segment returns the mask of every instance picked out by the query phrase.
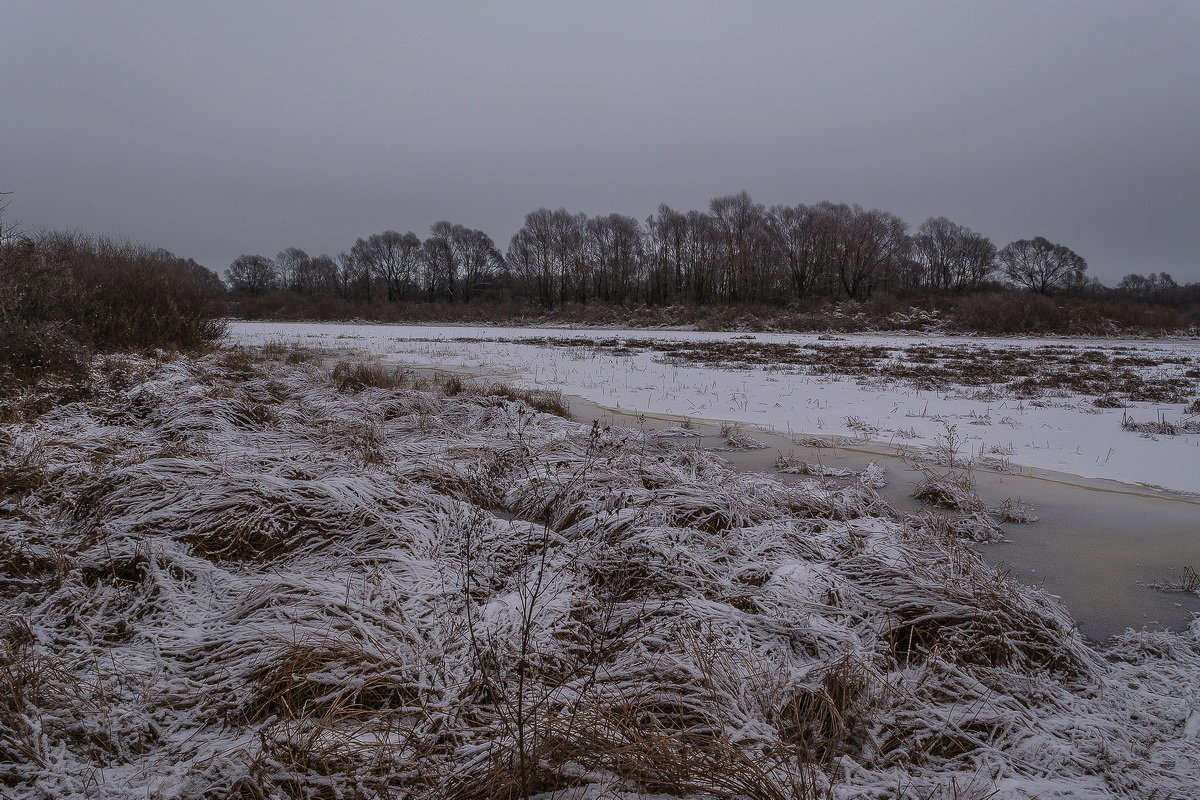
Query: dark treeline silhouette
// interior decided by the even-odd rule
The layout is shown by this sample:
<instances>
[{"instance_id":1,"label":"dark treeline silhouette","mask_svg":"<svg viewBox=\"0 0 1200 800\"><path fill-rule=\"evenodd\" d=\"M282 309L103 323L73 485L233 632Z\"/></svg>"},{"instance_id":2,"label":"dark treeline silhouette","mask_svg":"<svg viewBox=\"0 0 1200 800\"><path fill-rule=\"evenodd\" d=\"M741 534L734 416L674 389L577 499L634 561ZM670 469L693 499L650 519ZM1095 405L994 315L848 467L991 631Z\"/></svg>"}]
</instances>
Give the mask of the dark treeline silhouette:
<instances>
[{"instance_id":1,"label":"dark treeline silhouette","mask_svg":"<svg viewBox=\"0 0 1200 800\"><path fill-rule=\"evenodd\" d=\"M335 258L288 247L273 259L257 255L240 256L229 268L228 279L236 294L259 295L281 290L306 295L323 293L360 301L469 303L488 296L520 299L548 308L571 304L781 303L811 297L863 299L877 292L925 290L966 293L994 283L1002 274L1027 288L1047 294L1067 290L1083 282L1084 260L1065 247L1039 239L1016 242L999 251L986 237L944 218L930 218L912 233L902 219L883 211L836 203L765 207L745 193L713 199L707 211L677 211L664 205L644 222L621 214L594 217L543 208L528 214L504 254L484 232L445 222L434 224L427 238L389 230L360 240Z\"/></svg>"},{"instance_id":2,"label":"dark treeline silhouette","mask_svg":"<svg viewBox=\"0 0 1200 800\"><path fill-rule=\"evenodd\" d=\"M279 290L305 295L326 294L369 303L385 300L391 302L434 301L467 303L508 288L508 276L503 256L486 233L446 222L435 223L424 242L412 232L402 234L390 230L358 240L351 249L335 258L328 255L311 256L299 248L289 247L272 259L259 255L242 255L229 266L226 276L231 288L236 294L258 296Z\"/></svg>"},{"instance_id":3,"label":"dark treeline silhouette","mask_svg":"<svg viewBox=\"0 0 1200 800\"><path fill-rule=\"evenodd\" d=\"M628 316L649 323L724 323L730 319L718 309L809 309L841 304L878 315L897 306L885 297L947 312L961 329L1000 332L1128 328L1163 330L1193 326L1200 299L1200 284L1178 285L1167 275L1129 275L1112 290L1087 277L1086 260L1066 246L1038 237L1017 240L999 248L983 235L943 217L928 218L914 230L893 213L839 203L766 207L744 193L712 199L706 211L678 211L664 205L644 221L621 214L593 216L543 208L529 213L503 253L485 232L446 222L437 222L426 237L390 230L368 236L335 257L288 248L274 257L242 255L227 270L235 314L250 317L418 319L497 319L536 316L592 321L621 321L604 310L673 309L671 314ZM830 320L820 315L789 324L822 327ZM1181 313L1160 312L1163 305Z\"/></svg>"},{"instance_id":4,"label":"dark treeline silhouette","mask_svg":"<svg viewBox=\"0 0 1200 800\"><path fill-rule=\"evenodd\" d=\"M1131 298L1142 302L1163 305L1178 308L1184 308L1200 306L1200 283L1179 284L1166 271L1144 275L1136 274L1126 275L1117 285L1113 291L1117 295Z\"/></svg>"}]
</instances>

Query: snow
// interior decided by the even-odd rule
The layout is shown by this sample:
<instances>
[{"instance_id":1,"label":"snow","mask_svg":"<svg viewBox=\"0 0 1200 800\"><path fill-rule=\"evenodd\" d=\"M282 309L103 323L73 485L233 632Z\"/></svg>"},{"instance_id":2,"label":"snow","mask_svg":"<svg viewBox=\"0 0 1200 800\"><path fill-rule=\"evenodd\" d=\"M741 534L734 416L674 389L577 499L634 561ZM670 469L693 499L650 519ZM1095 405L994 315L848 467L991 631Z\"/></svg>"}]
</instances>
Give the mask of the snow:
<instances>
[{"instance_id":1,"label":"snow","mask_svg":"<svg viewBox=\"0 0 1200 800\"><path fill-rule=\"evenodd\" d=\"M1200 341L1164 339L1004 338L909 334L855 334L831 338L808 334L636 330L232 322L230 340L244 345L293 340L312 346L353 349L397 362L501 377L528 386L545 387L624 411L732 421L792 435L808 434L873 440L892 446L935 446L952 423L964 439L963 451L976 455L998 454L1013 466L1195 493L1200 492L1200 436L1144 436L1121 429L1124 414L1139 420L1180 419L1184 404L1129 402L1126 408L1099 408L1083 395L1049 396L1032 400L1009 395L981 401L977 387L930 391L896 382L807 374L743 365L697 366L664 362L660 353L640 351L618 354L573 347L551 347L518 342L531 337L711 342L753 339L763 343L881 346L901 351L919 344L1032 349L1048 345L1115 353L1131 347L1138 355L1188 360L1193 368L1200 367ZM1161 372L1168 367L1145 367L1144 372Z\"/></svg>"}]
</instances>

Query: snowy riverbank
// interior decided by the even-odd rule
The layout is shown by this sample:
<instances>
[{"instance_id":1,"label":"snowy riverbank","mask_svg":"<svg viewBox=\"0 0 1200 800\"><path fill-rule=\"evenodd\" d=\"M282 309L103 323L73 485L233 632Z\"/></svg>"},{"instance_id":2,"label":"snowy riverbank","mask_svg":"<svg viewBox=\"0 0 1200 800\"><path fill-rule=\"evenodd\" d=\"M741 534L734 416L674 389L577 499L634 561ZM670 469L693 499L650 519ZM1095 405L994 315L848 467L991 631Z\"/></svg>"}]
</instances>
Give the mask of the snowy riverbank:
<instances>
[{"instance_id":1,"label":"snowy riverbank","mask_svg":"<svg viewBox=\"0 0 1200 800\"><path fill-rule=\"evenodd\" d=\"M1124 430L1122 421L1177 423L1200 419L1186 409L1200 389L1200 344L1194 340L1140 340L958 337L927 335L876 335L756 334L671 331L233 322L230 341L252 344L291 340L318 347L348 348L400 362L505 376L527 385L555 389L621 410L735 421L783 433L880 441L901 447L932 448L944 444L948 425L955 426L963 454L1001 466L1030 467L1188 492L1200 492L1200 434L1164 435ZM870 355L862 374L822 369L821 358L859 357ZM1133 380L1133 396L1173 397L1173 401L1136 399L1118 392ZM995 382L986 382L987 354L995 355ZM1097 406L1097 386L1117 392ZM924 364L937 367L928 380L914 367ZM1047 380L1021 384L1031 371ZM965 371L957 383L953 373L960 363ZM687 346L709 348L689 354Z\"/></svg>"}]
</instances>

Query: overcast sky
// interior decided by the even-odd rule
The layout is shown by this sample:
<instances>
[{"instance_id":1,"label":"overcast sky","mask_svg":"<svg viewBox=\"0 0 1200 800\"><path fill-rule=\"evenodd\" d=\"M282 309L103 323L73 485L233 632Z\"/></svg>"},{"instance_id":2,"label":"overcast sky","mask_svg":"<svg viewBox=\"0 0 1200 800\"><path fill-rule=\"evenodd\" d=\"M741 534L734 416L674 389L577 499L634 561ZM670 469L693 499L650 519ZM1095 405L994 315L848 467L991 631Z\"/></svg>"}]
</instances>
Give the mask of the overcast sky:
<instances>
[{"instance_id":1,"label":"overcast sky","mask_svg":"<svg viewBox=\"0 0 1200 800\"><path fill-rule=\"evenodd\" d=\"M680 209L705 207L711 197L744 189L765 204L844 200L897 213L914 227L930 215L944 215L990 236L997 244L1038 234L1070 246L1087 259L1092 274L1111 284L1126 272L1169 271L1179 280L1200 280L1200 2L681 2L251 2L139 3L6 0L0 19L0 189L13 192L8 214L28 230L52 228L108 233L164 247L220 270L241 253L274 254L288 245L335 254L364 235L390 228L422 234L441 218L484 229L504 248L527 212L542 206L647 217L662 201Z\"/></svg>"}]
</instances>

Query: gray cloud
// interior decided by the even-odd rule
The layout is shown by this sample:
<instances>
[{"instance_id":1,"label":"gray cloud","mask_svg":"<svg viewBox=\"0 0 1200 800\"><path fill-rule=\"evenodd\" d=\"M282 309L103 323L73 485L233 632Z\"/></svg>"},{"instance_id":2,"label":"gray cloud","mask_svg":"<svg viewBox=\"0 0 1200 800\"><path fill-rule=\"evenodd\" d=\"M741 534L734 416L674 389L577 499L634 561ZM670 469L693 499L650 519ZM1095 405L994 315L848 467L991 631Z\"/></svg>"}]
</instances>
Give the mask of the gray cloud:
<instances>
[{"instance_id":1,"label":"gray cloud","mask_svg":"<svg viewBox=\"0 0 1200 800\"><path fill-rule=\"evenodd\" d=\"M112 233L163 246L218 268L245 251L271 254L289 245L333 253L384 227L422 232L440 218L486 229L504 246L526 212L544 206L647 216L661 201L686 209L744 188L762 202L850 201L891 210L915 225L928 215L945 215L1003 242L1037 234L1068 244L1088 259L1093 274L1110 283L1128 271L1170 271L1180 280L1200 280L1200 28L1200 5L1194 3L1054 2L966 3L704 2L156 3L29 2L8 5L0 36L0 189L15 192L10 212L28 228L70 228Z\"/></svg>"}]
</instances>

